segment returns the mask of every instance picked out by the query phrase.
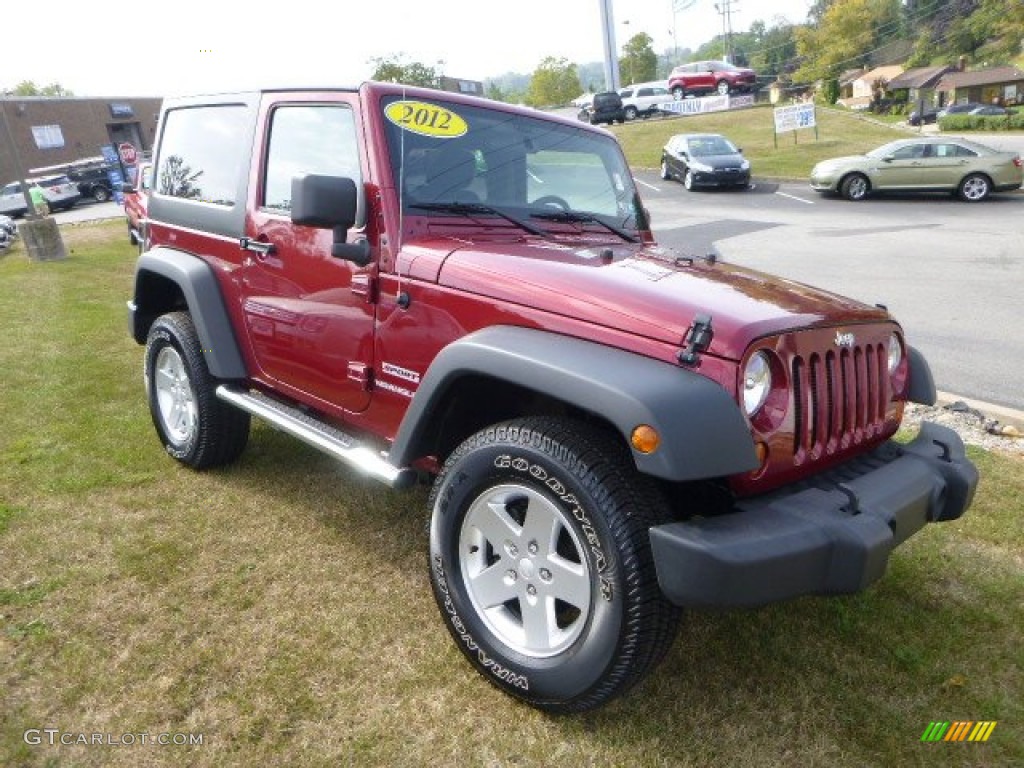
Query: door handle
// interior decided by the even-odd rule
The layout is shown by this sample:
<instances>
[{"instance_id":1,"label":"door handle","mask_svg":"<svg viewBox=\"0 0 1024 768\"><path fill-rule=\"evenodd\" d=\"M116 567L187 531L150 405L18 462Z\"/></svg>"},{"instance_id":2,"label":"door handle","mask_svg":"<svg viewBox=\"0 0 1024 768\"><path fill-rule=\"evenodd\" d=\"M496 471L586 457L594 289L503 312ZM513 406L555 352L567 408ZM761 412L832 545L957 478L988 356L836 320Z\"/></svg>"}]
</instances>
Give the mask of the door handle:
<instances>
[{"instance_id":1,"label":"door handle","mask_svg":"<svg viewBox=\"0 0 1024 768\"><path fill-rule=\"evenodd\" d=\"M258 254L262 256L267 256L276 253L276 246L268 242L256 240L246 237L239 238L239 245L242 250L250 251Z\"/></svg>"}]
</instances>

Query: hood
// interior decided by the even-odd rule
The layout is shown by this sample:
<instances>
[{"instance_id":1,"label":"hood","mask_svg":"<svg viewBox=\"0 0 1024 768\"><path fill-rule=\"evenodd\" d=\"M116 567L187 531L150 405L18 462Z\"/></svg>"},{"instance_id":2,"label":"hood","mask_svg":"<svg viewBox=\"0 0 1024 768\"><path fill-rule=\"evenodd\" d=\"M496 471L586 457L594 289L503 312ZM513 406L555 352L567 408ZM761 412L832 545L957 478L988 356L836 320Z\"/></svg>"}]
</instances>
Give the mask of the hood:
<instances>
[{"instance_id":1,"label":"hood","mask_svg":"<svg viewBox=\"0 0 1024 768\"><path fill-rule=\"evenodd\" d=\"M486 297L507 305L527 307L679 346L697 314L711 314L714 333L710 354L737 360L753 339L807 326L847 325L888 320L886 311L787 280L721 262L711 263L659 247L627 244L584 247L540 241L465 244L449 242L442 253L435 250L441 243L436 240L412 248L420 252L434 250L434 258L419 262L435 264L434 278L440 285Z\"/></svg>"},{"instance_id":2,"label":"hood","mask_svg":"<svg viewBox=\"0 0 1024 768\"><path fill-rule=\"evenodd\" d=\"M732 154L716 155L712 155L693 157L693 162L705 165L717 170L736 168L742 168L745 159L739 154L733 153Z\"/></svg>"},{"instance_id":3,"label":"hood","mask_svg":"<svg viewBox=\"0 0 1024 768\"><path fill-rule=\"evenodd\" d=\"M859 165L871 159L866 155L853 155L849 156L845 156L823 160L816 164L816 168L841 167L852 165Z\"/></svg>"}]
</instances>

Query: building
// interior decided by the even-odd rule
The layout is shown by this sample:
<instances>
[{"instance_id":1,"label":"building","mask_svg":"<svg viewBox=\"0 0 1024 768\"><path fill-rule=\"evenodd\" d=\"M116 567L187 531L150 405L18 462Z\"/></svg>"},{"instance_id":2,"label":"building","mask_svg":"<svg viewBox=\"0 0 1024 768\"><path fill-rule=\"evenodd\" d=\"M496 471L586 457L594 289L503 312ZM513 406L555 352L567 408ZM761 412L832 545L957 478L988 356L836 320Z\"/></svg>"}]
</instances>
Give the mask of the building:
<instances>
[{"instance_id":1,"label":"building","mask_svg":"<svg viewBox=\"0 0 1024 768\"><path fill-rule=\"evenodd\" d=\"M162 103L162 98L59 98L6 96L0 98L0 185L31 174L32 169L56 166L100 155L102 146L130 143L139 154L151 150L155 135L157 120Z\"/></svg>"},{"instance_id":2,"label":"building","mask_svg":"<svg viewBox=\"0 0 1024 768\"><path fill-rule=\"evenodd\" d=\"M841 97L836 103L851 109L867 109L870 105L878 88L885 90L891 80L904 72L903 67L898 65L889 65L875 68L857 75L846 75L847 79L840 79Z\"/></svg>"},{"instance_id":3,"label":"building","mask_svg":"<svg viewBox=\"0 0 1024 768\"><path fill-rule=\"evenodd\" d=\"M905 101L916 105L923 102L926 107L933 106L936 102L936 86L943 76L956 70L951 66L913 67L888 81L887 89L898 101Z\"/></svg>"},{"instance_id":4,"label":"building","mask_svg":"<svg viewBox=\"0 0 1024 768\"><path fill-rule=\"evenodd\" d=\"M1007 105L1024 103L1024 71L1011 65L980 70L951 72L943 76L936 86L943 105L961 102L975 102L989 104L996 102Z\"/></svg>"}]
</instances>

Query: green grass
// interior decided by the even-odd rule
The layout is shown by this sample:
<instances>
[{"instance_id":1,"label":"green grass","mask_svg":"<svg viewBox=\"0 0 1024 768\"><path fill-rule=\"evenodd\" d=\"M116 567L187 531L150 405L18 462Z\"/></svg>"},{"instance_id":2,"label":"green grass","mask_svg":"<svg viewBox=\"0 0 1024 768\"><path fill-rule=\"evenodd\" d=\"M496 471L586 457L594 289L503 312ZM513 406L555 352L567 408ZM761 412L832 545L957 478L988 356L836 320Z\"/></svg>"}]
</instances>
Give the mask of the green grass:
<instances>
[{"instance_id":1,"label":"green grass","mask_svg":"<svg viewBox=\"0 0 1024 768\"><path fill-rule=\"evenodd\" d=\"M631 166L641 168L657 168L660 164L661 150L670 136L678 133L707 132L724 134L740 147L750 161L756 176L763 178L806 179L815 163L831 157L861 153L889 141L914 135L905 129L870 116L840 110L817 108L817 139L813 128L774 136L773 109L765 106L742 110L674 118L655 118L637 121L613 127Z\"/></svg>"},{"instance_id":2,"label":"green grass","mask_svg":"<svg viewBox=\"0 0 1024 768\"><path fill-rule=\"evenodd\" d=\"M907 766L1024 764L1024 690L1020 649L1024 646L1024 477L1021 460L975 451L984 479L974 507L962 520L926 529L896 553L886 579L862 595L830 600L806 599L755 611L688 615L673 650L658 672L628 697L585 717L552 718L516 703L491 687L465 664L439 620L426 577L425 491L400 494L358 479L325 457L270 429L257 426L240 463L220 471L196 473L181 468L161 451L142 399L141 350L126 334L125 311L134 259L121 223L63 228L72 257L62 263L30 264L19 246L0 262L0 596L0 766L535 765ZM202 733L202 746L55 746L26 744L22 735L30 728L56 728L71 734ZM920 737L931 720L998 720L986 744L921 744Z\"/></svg>"}]
</instances>

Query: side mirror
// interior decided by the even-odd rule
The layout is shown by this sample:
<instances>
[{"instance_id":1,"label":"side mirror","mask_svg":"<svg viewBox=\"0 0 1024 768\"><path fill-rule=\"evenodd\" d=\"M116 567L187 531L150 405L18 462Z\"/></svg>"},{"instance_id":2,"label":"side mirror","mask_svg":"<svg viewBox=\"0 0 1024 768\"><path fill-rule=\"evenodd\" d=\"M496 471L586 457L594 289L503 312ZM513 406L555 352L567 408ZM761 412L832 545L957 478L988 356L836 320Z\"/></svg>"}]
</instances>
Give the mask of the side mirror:
<instances>
[{"instance_id":1,"label":"side mirror","mask_svg":"<svg viewBox=\"0 0 1024 768\"><path fill-rule=\"evenodd\" d=\"M347 232L354 226L357 219L359 204L359 193L355 182L352 178L312 174L293 176L291 192L291 220L294 224L324 229L334 229L332 256L352 261L361 267L370 262L369 243L364 239L350 245L347 241Z\"/></svg>"},{"instance_id":2,"label":"side mirror","mask_svg":"<svg viewBox=\"0 0 1024 768\"><path fill-rule=\"evenodd\" d=\"M133 184L126 182L120 184L121 190L124 194L133 194L137 192L136 188Z\"/></svg>"},{"instance_id":3,"label":"side mirror","mask_svg":"<svg viewBox=\"0 0 1024 768\"><path fill-rule=\"evenodd\" d=\"M894 155L889 154L891 155L887 155L882 158L883 161L889 163L895 160L895 159Z\"/></svg>"}]
</instances>

